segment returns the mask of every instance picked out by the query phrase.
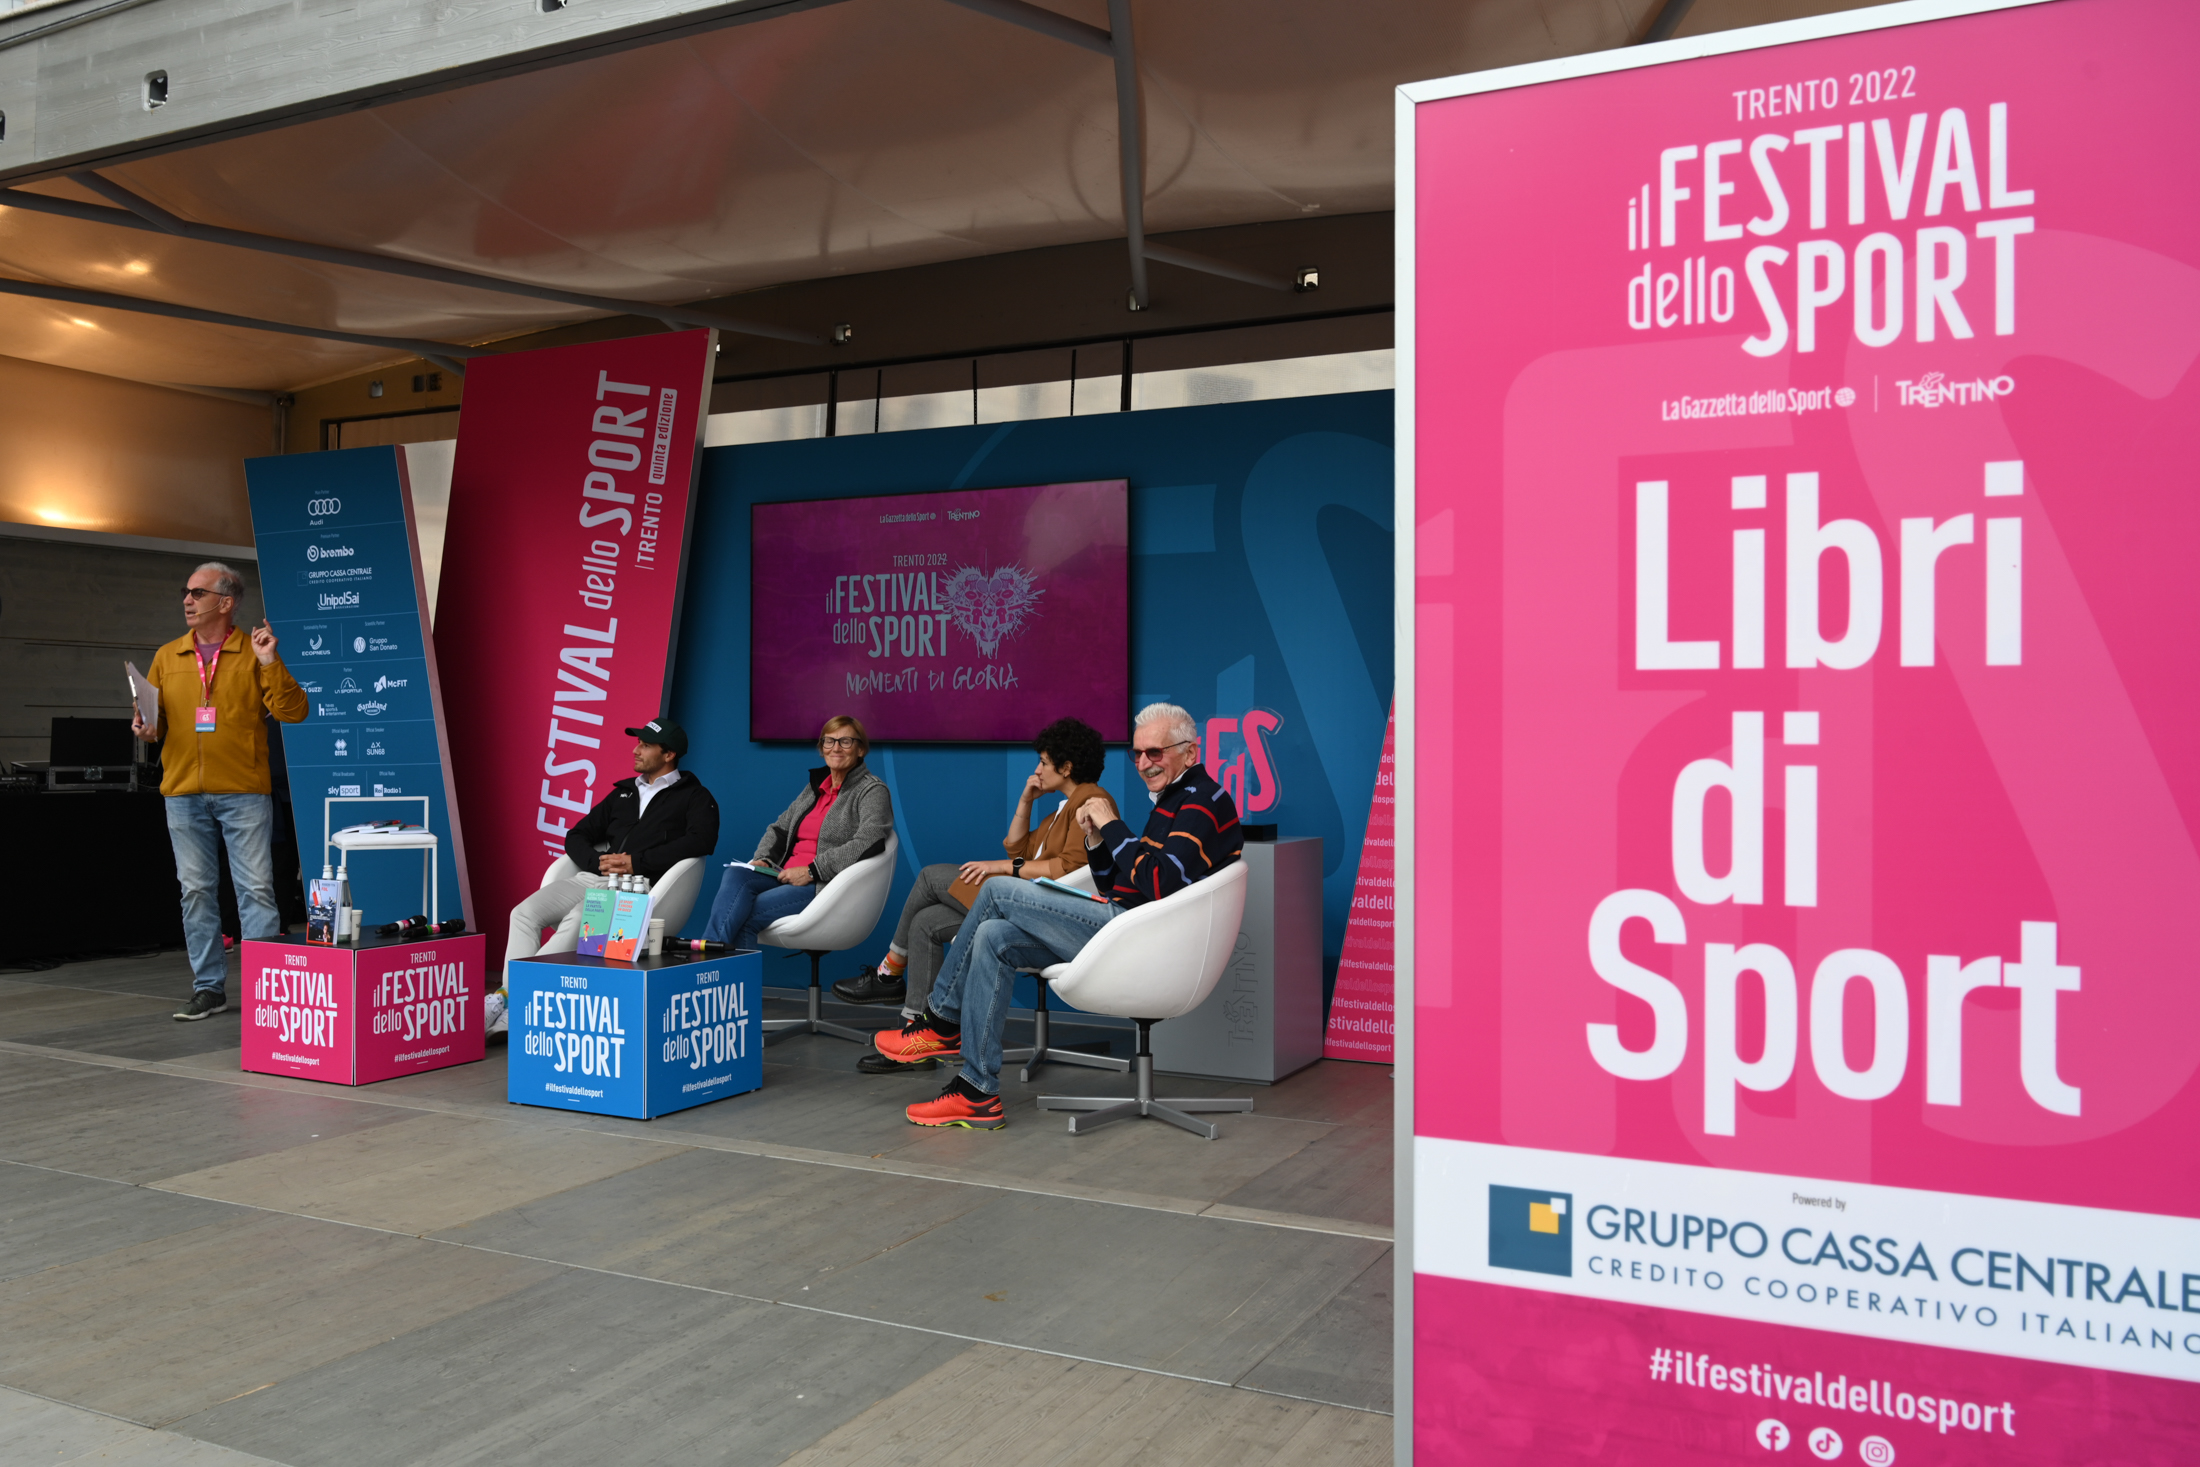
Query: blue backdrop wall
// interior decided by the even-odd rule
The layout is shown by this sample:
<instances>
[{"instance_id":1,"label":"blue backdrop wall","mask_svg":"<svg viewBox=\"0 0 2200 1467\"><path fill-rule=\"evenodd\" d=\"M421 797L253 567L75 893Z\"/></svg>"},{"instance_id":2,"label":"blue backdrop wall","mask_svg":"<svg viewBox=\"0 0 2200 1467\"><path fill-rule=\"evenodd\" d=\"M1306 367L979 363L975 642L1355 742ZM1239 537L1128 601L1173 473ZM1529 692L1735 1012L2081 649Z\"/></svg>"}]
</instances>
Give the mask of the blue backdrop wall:
<instances>
[{"instance_id":1,"label":"blue backdrop wall","mask_svg":"<svg viewBox=\"0 0 2200 1467\"><path fill-rule=\"evenodd\" d=\"M724 820L718 856L687 931L699 935L725 859L743 859L818 761L814 748L749 741L750 505L759 502L1126 477L1131 500L1132 681L1135 707L1158 700L1180 703L1201 721L1214 764L1234 780L1245 819L1324 840L1324 973L1333 981L1380 755L1392 686L1392 395L1363 393L733 447L706 452L671 708L692 738L688 767L716 794ZM829 982L882 953L916 870L925 863L994 857L1034 755L1026 747L910 745L874 742L869 764L891 787L902 844L894 888L875 938L827 972ZM1111 748L1103 782L1135 823L1147 804L1120 748ZM807 964L799 955L767 953L767 983L806 984ZM1034 707L1033 733L1056 715Z\"/></svg>"}]
</instances>

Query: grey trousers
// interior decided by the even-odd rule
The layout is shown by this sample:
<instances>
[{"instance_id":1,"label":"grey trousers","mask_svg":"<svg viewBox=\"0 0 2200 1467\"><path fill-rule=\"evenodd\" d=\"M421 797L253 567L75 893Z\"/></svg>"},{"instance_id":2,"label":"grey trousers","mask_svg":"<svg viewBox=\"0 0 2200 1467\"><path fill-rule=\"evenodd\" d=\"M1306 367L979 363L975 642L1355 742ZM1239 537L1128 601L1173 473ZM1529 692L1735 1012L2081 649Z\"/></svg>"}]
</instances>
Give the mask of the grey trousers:
<instances>
[{"instance_id":1,"label":"grey trousers","mask_svg":"<svg viewBox=\"0 0 2200 1467\"><path fill-rule=\"evenodd\" d=\"M906 955L904 1014L911 1017L923 1013L931 987L943 963L945 950L968 916L968 909L948 893L960 872L960 864L943 863L923 866L905 904L893 938L893 947Z\"/></svg>"},{"instance_id":2,"label":"grey trousers","mask_svg":"<svg viewBox=\"0 0 2200 1467\"><path fill-rule=\"evenodd\" d=\"M607 878L591 873L578 873L550 883L521 901L512 911L507 945L505 974L508 987L508 967L511 959L577 950L582 901L589 889L606 885ZM546 941L542 936L543 928L557 928Z\"/></svg>"}]
</instances>

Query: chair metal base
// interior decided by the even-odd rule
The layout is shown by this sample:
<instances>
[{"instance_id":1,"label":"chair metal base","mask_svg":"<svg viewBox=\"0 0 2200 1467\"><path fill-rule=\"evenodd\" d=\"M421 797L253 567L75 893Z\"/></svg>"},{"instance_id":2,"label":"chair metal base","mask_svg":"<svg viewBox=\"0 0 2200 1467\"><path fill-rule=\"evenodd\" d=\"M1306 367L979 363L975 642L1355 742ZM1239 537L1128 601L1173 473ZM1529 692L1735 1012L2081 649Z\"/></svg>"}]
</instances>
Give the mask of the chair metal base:
<instances>
[{"instance_id":1,"label":"chair metal base","mask_svg":"<svg viewBox=\"0 0 2200 1467\"><path fill-rule=\"evenodd\" d=\"M1017 971L1033 976L1037 984L1037 1002L1034 1013L1034 1042L1032 1046L1004 1049L1002 1056L1004 1064L1026 1060L1020 1075L1022 1082L1029 1083L1039 1066L1048 1062L1065 1063L1121 1072L1130 1070L1130 1061L1114 1057L1049 1047L1050 1029L1049 988L1041 970L1026 968Z\"/></svg>"},{"instance_id":2,"label":"chair metal base","mask_svg":"<svg viewBox=\"0 0 2200 1467\"><path fill-rule=\"evenodd\" d=\"M1197 1113L1252 1112L1255 1103L1250 1099L1155 1098L1150 1037L1152 1020L1137 1020L1137 1053L1133 1070L1136 1080L1136 1097L1128 1100L1112 1097L1076 1096L1040 1096L1036 1103L1040 1110L1069 1111L1068 1129L1071 1134L1082 1134L1113 1121L1134 1118L1151 1118L1163 1120L1210 1141L1218 1136L1217 1126L1194 1118Z\"/></svg>"},{"instance_id":3,"label":"chair metal base","mask_svg":"<svg viewBox=\"0 0 2200 1467\"><path fill-rule=\"evenodd\" d=\"M766 1042L797 1032L828 1035L864 1045L872 1043L872 1035L868 1032L821 1019L821 991L820 974L823 951L807 951L812 966L811 981L806 989L764 988L764 997L807 998L807 1016L795 1019L763 1019L759 1024Z\"/></svg>"}]
</instances>

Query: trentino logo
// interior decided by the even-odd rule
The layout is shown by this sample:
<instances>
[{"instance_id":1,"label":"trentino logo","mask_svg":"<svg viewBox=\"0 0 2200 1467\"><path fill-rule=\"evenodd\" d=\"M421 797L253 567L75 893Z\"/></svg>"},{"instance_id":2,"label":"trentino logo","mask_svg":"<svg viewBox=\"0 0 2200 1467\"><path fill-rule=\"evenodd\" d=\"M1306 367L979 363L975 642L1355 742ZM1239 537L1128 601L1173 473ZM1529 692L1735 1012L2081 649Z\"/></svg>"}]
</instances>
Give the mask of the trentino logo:
<instances>
[{"instance_id":1,"label":"trentino logo","mask_svg":"<svg viewBox=\"0 0 2200 1467\"><path fill-rule=\"evenodd\" d=\"M1489 1266L1572 1277L1572 1195L1492 1185L1490 1189L1488 1226Z\"/></svg>"}]
</instances>

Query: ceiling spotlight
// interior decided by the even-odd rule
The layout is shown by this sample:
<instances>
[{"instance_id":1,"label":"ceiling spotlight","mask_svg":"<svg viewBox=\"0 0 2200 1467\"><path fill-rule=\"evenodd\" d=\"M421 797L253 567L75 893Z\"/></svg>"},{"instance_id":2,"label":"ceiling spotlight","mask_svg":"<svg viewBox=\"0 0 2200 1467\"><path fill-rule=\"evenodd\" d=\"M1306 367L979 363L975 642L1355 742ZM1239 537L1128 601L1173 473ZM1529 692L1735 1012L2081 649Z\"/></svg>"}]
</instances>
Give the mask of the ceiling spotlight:
<instances>
[{"instance_id":1,"label":"ceiling spotlight","mask_svg":"<svg viewBox=\"0 0 2200 1467\"><path fill-rule=\"evenodd\" d=\"M843 345L852 341L854 334L852 324L846 323L839 323L832 326L831 337L832 344Z\"/></svg>"},{"instance_id":2,"label":"ceiling spotlight","mask_svg":"<svg viewBox=\"0 0 2200 1467\"><path fill-rule=\"evenodd\" d=\"M1299 293L1306 293L1316 291L1320 288L1320 271L1314 267L1307 267L1299 270L1296 274L1294 282L1294 290Z\"/></svg>"}]
</instances>

